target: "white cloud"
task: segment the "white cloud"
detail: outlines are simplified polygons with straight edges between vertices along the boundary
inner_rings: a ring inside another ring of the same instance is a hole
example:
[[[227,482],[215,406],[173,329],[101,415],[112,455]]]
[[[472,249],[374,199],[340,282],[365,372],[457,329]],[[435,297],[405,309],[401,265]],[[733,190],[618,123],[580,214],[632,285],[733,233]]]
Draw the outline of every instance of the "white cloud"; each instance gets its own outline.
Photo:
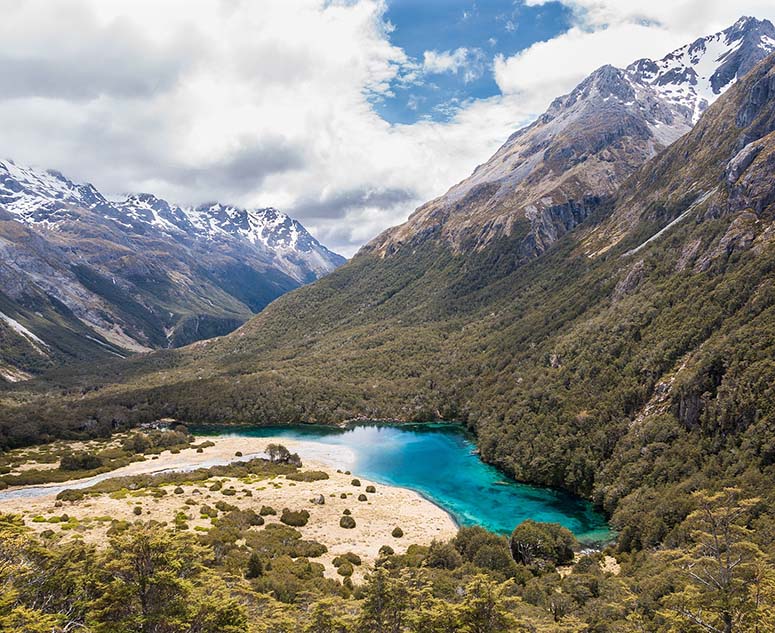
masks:
[[[717,1],[637,3],[619,1],[569,0],[579,23],[569,32],[511,58],[496,60],[496,79],[505,94],[464,104],[451,121],[390,125],[375,113],[372,100],[390,92],[391,81],[410,84],[428,71],[390,43],[384,0],[156,0],[0,0],[0,127],[3,131],[0,154],[25,163],[58,169],[75,179],[91,181],[107,194],[148,190],[184,204],[216,199],[246,205],[275,205],[294,213],[324,242],[348,254],[378,232],[403,220],[418,205],[468,175],[516,129],[541,112],[552,98],[572,88],[586,73],[605,62],[625,64],[640,56],[665,54],[670,48],[732,23],[739,13],[772,16],[771,2],[740,2],[734,8]],[[469,72],[476,57],[468,50],[466,65],[457,51],[430,51],[429,66],[447,72]]]
[[[469,51],[465,46],[452,51],[439,52],[434,50],[424,52],[423,70],[428,73],[435,73],[439,74],[446,73],[456,73],[468,63]]]

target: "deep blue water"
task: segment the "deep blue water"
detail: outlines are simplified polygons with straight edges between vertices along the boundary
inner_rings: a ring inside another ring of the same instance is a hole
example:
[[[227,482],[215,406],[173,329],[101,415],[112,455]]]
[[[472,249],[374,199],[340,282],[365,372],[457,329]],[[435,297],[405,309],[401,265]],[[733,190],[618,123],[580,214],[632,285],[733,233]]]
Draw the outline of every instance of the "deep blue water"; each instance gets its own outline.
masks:
[[[223,434],[256,437],[281,437],[349,448],[355,456],[352,473],[378,482],[400,486],[415,490],[445,509],[462,525],[480,525],[492,531],[506,534],[525,519],[563,524],[584,542],[598,542],[608,540],[611,534],[604,518],[589,502],[559,491],[518,483],[477,458],[473,438],[460,426],[447,424],[415,424],[411,425],[358,425],[344,429],[313,425],[254,427],[198,427],[191,430],[198,434]]]

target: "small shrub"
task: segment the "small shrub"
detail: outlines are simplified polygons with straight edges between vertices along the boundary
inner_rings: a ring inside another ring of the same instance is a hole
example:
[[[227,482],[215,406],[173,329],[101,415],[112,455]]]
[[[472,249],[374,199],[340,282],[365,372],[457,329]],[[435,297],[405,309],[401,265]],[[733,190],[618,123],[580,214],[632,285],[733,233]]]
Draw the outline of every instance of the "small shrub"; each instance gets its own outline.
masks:
[[[74,471],[91,470],[99,468],[103,465],[102,459],[95,455],[85,452],[80,452],[64,455],[61,459],[59,469],[65,471]]]
[[[364,502],[367,501],[367,496],[363,493],[358,496],[358,501]]]
[[[361,486],[361,483],[359,479],[356,478],[351,481],[351,485],[354,486],[358,487]]]
[[[80,490],[72,489],[67,489],[62,491],[58,494],[56,498],[57,500],[73,502],[82,500],[86,496],[84,492]]]
[[[227,488],[229,489],[224,489],[221,491],[223,495],[228,496],[235,496],[236,494],[236,490],[232,488]]]
[[[404,536],[403,530],[399,527],[395,527],[392,532],[391,535],[395,538],[400,538]]]
[[[348,562],[356,566],[360,566],[362,562],[361,558],[356,554],[352,552],[348,552],[340,556],[335,557],[332,562],[335,567],[337,567],[343,562]]]
[[[351,511],[349,509],[345,509],[343,512],[344,515],[349,516],[351,515]]]
[[[200,514],[207,517],[211,518],[215,518],[218,514],[218,510],[204,503],[200,508]]]
[[[234,511],[239,509],[238,507],[228,503],[222,500],[215,503],[215,507],[219,510],[223,512],[229,512]]]
[[[133,511],[134,515],[138,516],[142,514],[142,508],[139,506],[135,506],[133,509]]]
[[[276,515],[277,514],[274,508],[270,506],[262,505],[262,506],[259,513],[261,516]]]
[[[219,491],[222,489],[223,485],[221,482],[214,482],[209,488],[210,491]]]
[[[196,449],[196,453],[202,453],[204,452],[202,448],[201,447]]]
[[[384,545],[380,547],[379,551],[379,555],[382,557],[390,556],[394,555],[395,552],[394,552],[393,548],[388,545]]]
[[[305,510],[296,511],[292,511],[285,507],[282,512],[280,519],[281,523],[295,527],[298,527],[306,525],[310,516],[309,512]]]
[[[329,479],[329,475],[323,471],[305,471],[301,472],[291,473],[286,475],[286,479],[294,481],[309,482]]]
[[[243,455],[244,454],[240,451],[236,451],[235,454],[236,457],[242,457]]]
[[[341,517],[340,522],[340,527],[347,529],[352,529],[356,527],[356,523],[352,516],[346,515]]]
[[[347,494],[345,493],[341,493],[340,496],[341,499],[347,499]]]
[[[250,579],[254,579],[259,577],[263,575],[263,566],[259,557],[257,553],[253,552],[249,558],[247,568],[245,574],[245,578]]]
[[[371,485],[368,485],[366,488],[366,492],[369,493],[375,493],[376,491],[376,490],[375,486]]]
[[[353,565],[348,561],[342,561],[340,565],[337,568],[337,573],[344,577],[349,577],[353,575],[354,569]]]
[[[184,489],[182,487],[178,486],[174,489],[174,493],[177,494],[182,494],[184,493]]]

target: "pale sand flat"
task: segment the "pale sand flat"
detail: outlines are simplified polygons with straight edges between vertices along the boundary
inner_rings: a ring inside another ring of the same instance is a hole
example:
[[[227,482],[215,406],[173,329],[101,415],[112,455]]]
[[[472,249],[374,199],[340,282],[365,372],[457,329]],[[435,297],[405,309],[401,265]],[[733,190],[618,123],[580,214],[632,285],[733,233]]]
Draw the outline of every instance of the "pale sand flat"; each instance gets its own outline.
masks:
[[[373,563],[381,546],[388,545],[401,554],[409,544],[427,545],[433,540],[447,540],[456,534],[457,527],[449,514],[414,491],[362,479],[360,488],[350,484],[357,474],[347,475],[335,471],[350,469],[354,460],[352,454],[347,448],[279,438],[210,437],[197,439],[198,443],[208,439],[216,444],[201,453],[188,449],[178,454],[162,453],[158,459],[134,463],[109,473],[108,478],[174,470],[188,470],[263,456],[268,443],[280,443],[301,456],[306,470],[322,470],[329,474],[330,479],[311,482],[293,482],[282,476],[249,484],[230,478],[221,478],[225,489],[232,485],[238,492],[235,497],[209,491],[204,483],[197,486],[185,485],[183,494],[173,494],[174,485],[166,487],[168,494],[159,499],[148,496],[114,499],[107,495],[91,496],[84,500],[55,507],[55,491],[89,481],[71,482],[48,488],[35,498],[0,498],[0,511],[23,514],[26,524],[37,531],[48,529],[58,532],[62,529],[57,523],[32,522],[33,517],[67,514],[81,521],[102,517],[129,521],[154,519],[171,523],[177,511],[185,511],[190,529],[210,526],[209,520],[200,518],[198,505],[206,503],[212,506],[221,499],[244,510],[252,507],[257,513],[263,505],[273,506],[280,513],[284,507],[294,510],[306,509],[310,514],[308,525],[298,528],[304,537],[325,544],[329,552],[316,560],[326,565],[326,576],[338,577],[331,562],[335,556],[349,552],[360,555],[365,565]],[[66,538],[82,538],[87,542],[103,543],[109,522],[87,522],[89,529],[62,531]],[[339,521],[345,509],[349,509],[357,524],[354,529],[340,528]],[[390,532],[400,526],[404,533],[403,538],[393,538]],[[320,506],[311,501],[322,494],[326,503]],[[144,509],[140,518],[132,513],[135,505]],[[185,506],[185,499],[195,499],[197,506]],[[367,485],[376,486],[376,493],[365,493]],[[356,499],[362,492],[369,500],[363,503]],[[268,516],[266,522],[277,522],[279,517]],[[245,497],[242,490],[251,490],[253,497]],[[356,568],[356,581],[361,577],[360,569]],[[241,458],[234,457],[237,451],[244,453]],[[340,499],[341,492],[348,495],[346,499]]]

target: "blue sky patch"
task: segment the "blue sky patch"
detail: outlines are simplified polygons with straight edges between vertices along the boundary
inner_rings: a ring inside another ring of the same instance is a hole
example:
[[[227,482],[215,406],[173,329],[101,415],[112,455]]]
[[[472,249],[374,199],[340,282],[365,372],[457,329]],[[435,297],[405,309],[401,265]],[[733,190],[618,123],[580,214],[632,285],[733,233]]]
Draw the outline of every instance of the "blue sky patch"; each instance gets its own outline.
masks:
[[[553,38],[571,27],[571,12],[557,1],[534,7],[526,6],[519,0],[389,0],[385,20],[393,26],[390,36],[391,43],[402,48],[412,60],[401,72],[399,78],[392,82],[390,92],[373,100],[375,109],[387,122],[410,124],[422,119],[441,121],[449,120],[461,106],[473,100],[490,97],[500,93],[493,74],[493,60],[496,55],[511,56],[537,42]]]

